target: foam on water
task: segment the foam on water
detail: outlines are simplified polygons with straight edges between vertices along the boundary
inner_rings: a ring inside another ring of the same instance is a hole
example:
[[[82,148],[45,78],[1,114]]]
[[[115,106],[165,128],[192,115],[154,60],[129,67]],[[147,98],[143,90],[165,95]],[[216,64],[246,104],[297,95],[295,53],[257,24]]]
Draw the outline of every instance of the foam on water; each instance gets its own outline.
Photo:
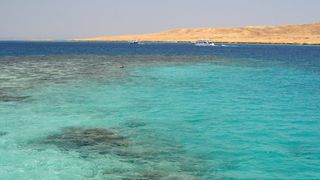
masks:
[[[83,53],[83,44],[61,44],[43,44],[49,48],[22,46],[29,51],[17,53],[17,44],[6,54],[0,51],[0,119],[0,177],[6,179],[174,179],[250,178],[313,179],[320,178],[320,96],[319,51],[315,51],[315,47],[297,47],[239,45],[235,47],[222,47],[200,49],[188,45],[152,44],[133,50],[125,44],[109,44],[91,43],[87,44],[87,51]],[[57,50],[68,47],[62,52]],[[106,48],[106,53],[100,50]]]

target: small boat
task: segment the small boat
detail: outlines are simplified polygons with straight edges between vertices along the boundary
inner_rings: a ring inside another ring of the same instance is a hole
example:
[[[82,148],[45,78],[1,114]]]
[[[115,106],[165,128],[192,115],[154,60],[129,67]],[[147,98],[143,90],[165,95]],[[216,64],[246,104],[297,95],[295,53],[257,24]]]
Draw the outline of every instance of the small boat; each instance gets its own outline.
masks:
[[[133,41],[128,41],[130,45],[131,44],[137,45],[144,44],[142,42],[135,40],[131,40]]]
[[[196,46],[215,46],[214,42],[206,40],[197,40],[199,41],[195,41],[194,44]]]

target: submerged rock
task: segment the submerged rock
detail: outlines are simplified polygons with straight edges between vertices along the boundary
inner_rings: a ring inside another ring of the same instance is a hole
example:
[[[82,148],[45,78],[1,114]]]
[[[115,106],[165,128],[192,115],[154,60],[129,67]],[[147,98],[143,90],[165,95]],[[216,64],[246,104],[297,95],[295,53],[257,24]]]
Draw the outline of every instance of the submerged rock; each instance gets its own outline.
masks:
[[[133,128],[142,127],[148,125],[144,122],[138,121],[131,121],[124,123],[124,127],[125,126],[129,128]]]
[[[41,140],[41,143],[54,145],[63,150],[69,151],[74,150],[86,154],[96,153],[101,154],[114,153],[119,155],[121,148],[125,147],[128,145],[126,137],[118,135],[109,129],[101,128],[92,128],[88,129],[80,128],[66,128],[60,133],[48,136]]]
[[[3,136],[7,135],[8,133],[9,132],[0,131],[0,137]]]
[[[195,179],[192,175],[197,173],[199,169],[198,170],[197,165],[195,169],[187,169],[183,168],[183,163],[185,166],[198,164],[199,162],[194,163],[193,158],[188,158],[187,154],[183,151],[181,146],[166,138],[161,142],[161,135],[157,134],[151,135],[153,133],[144,131],[140,135],[140,131],[136,131],[137,128],[114,129],[98,128],[64,128],[61,132],[47,136],[36,142],[42,148],[52,148],[52,146],[58,147],[62,151],[78,152],[80,158],[98,158],[111,157],[103,155],[109,155],[116,156],[116,159],[129,166],[116,166],[114,167],[106,166],[102,172],[102,176],[111,176],[115,175],[124,179],[156,179]],[[138,123],[139,124],[131,125],[134,127],[142,125]],[[125,136],[117,134],[120,132],[127,135]],[[127,137],[135,137],[129,141]],[[158,142],[154,141],[156,138]]]
[[[31,96],[14,96],[0,95],[0,102],[9,102],[22,101],[30,97]]]
[[[149,179],[154,180],[159,180],[165,177],[166,176],[160,173],[162,172],[155,172],[157,171],[151,172],[146,171],[144,172],[140,175],[139,179],[144,180],[151,180]]]

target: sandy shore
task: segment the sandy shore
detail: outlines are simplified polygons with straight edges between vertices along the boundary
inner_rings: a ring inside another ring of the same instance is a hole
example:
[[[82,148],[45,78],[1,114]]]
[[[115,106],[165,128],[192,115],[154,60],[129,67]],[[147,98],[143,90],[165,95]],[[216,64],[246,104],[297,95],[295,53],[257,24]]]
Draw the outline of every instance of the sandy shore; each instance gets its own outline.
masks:
[[[236,43],[263,43],[270,44],[268,43],[277,44],[320,44],[320,23],[316,23],[312,24],[291,25],[275,26],[252,26],[232,28],[200,28],[180,29],[176,29],[158,33],[138,35],[107,36],[102,37],[73,39],[76,41],[124,41],[137,40],[141,41],[162,42],[187,42],[199,40],[201,39],[215,41],[213,42]]]

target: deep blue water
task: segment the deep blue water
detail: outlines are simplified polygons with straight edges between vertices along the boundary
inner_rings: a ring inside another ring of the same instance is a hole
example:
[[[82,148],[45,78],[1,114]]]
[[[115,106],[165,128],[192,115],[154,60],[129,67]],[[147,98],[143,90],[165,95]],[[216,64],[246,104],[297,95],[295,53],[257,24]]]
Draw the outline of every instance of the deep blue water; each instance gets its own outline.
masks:
[[[148,43],[141,45],[132,45],[124,43],[52,42],[0,42],[0,179],[175,179],[227,179],[231,178],[248,179],[320,179],[320,46],[271,45],[229,44],[225,46],[205,47],[196,47],[191,44],[159,43]]]

